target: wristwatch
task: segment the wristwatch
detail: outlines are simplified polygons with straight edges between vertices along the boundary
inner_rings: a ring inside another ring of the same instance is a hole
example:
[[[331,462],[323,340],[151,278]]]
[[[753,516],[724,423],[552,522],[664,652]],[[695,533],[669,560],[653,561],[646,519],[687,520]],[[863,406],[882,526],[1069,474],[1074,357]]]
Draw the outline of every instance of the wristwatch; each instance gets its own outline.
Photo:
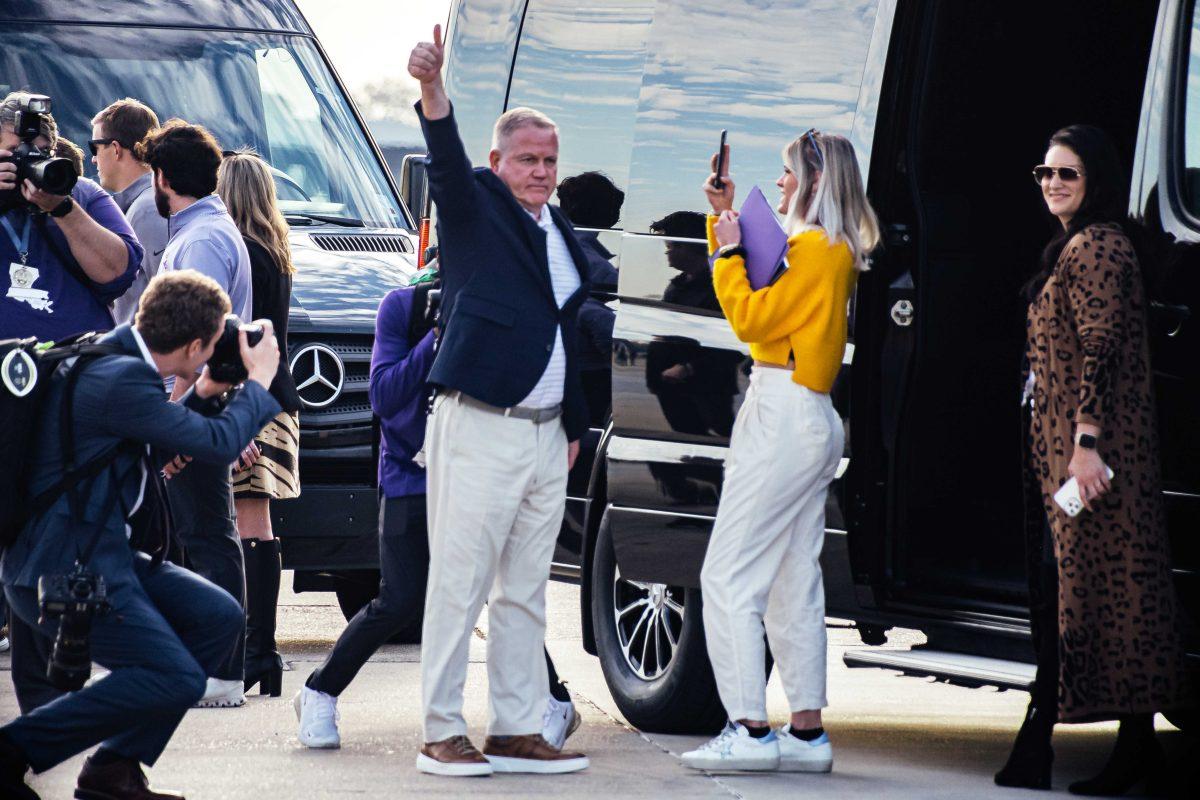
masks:
[[[61,218],[69,214],[74,207],[75,204],[71,196],[66,196],[63,201],[54,208],[48,212],[49,216],[56,218]]]
[[[735,256],[746,257],[746,249],[740,244],[729,244],[719,248],[716,254],[717,258],[729,258]]]
[[[1076,444],[1080,448],[1092,450],[1096,449],[1097,443],[1097,437],[1091,434],[1085,433],[1081,433],[1077,435]]]

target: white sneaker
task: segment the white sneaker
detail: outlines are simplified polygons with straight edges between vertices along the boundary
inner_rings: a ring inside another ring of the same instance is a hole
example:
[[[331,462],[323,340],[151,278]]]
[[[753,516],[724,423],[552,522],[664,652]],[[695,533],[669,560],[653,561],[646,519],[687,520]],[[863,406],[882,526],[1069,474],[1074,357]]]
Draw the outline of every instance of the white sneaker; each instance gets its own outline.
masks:
[[[814,740],[808,742],[791,734],[791,725],[785,725],[778,730],[777,735],[780,756],[779,771],[826,773],[831,771],[833,762],[832,749],[828,735],[824,732]]]
[[[205,695],[195,704],[195,708],[225,708],[242,706],[245,702],[243,681],[220,679],[209,677],[207,681]]]
[[[769,771],[777,769],[780,764],[780,746],[775,731],[760,739],[754,738],[743,724],[729,722],[721,733],[695,750],[684,753],[682,759],[684,765],[696,769],[711,771],[743,770],[750,771]]]
[[[0,636],[0,653],[7,652],[10,648],[10,642],[7,636]]]
[[[337,709],[337,698],[304,686],[295,696],[293,704],[300,726],[297,739],[306,747],[318,749],[340,748],[340,737],[337,725],[340,715]]]
[[[562,749],[566,741],[580,725],[581,719],[571,701],[559,701],[552,696],[547,698],[547,703],[543,716],[542,737],[556,749]]]

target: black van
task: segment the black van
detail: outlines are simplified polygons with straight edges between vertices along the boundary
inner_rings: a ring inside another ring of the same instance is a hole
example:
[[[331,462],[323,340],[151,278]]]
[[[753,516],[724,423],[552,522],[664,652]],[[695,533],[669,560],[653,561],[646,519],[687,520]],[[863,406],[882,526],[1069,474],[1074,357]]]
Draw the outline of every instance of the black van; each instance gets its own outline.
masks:
[[[163,120],[174,116],[205,125],[226,149],[252,145],[271,165],[296,267],[289,324],[291,364],[304,406],[301,415],[302,497],[273,505],[275,531],[282,537],[284,566],[295,571],[296,589],[335,589],[349,614],[366,601],[377,584],[376,491],[377,434],[366,393],[376,311],[385,292],[405,283],[416,267],[415,226],[374,142],[312,32],[292,0],[159,0],[149,4],[96,0],[14,0],[0,5],[0,96],[24,87],[50,96],[62,135],[81,145],[91,138],[93,115],[114,100],[129,96],[147,102]]]
[[[610,412],[594,420],[591,455],[577,465],[554,573],[580,582],[585,646],[600,657],[610,689],[626,718],[640,727],[666,731],[709,731],[723,719],[704,649],[698,576],[721,488],[723,460],[734,414],[747,385],[747,354],[695,277],[705,246],[677,222],[705,208],[700,188],[721,129],[728,129],[733,170],[742,192],[775,181],[782,145],[810,126],[847,135],[854,143],[887,236],[852,300],[852,338],[833,397],[850,434],[843,468],[830,498],[823,560],[829,615],[855,621],[866,644],[880,645],[893,625],[925,631],[929,645],[913,651],[863,649],[845,656],[852,665],[881,666],[973,685],[1026,688],[1032,676],[1021,526],[1019,403],[1025,310],[1018,291],[1053,232],[1030,174],[1054,129],[1073,122],[1097,123],[1115,136],[1130,172],[1129,209],[1164,245],[1151,317],[1166,496],[1178,589],[1191,616],[1200,610],[1200,413],[1200,318],[1200,189],[1200,11],[1194,1],[1049,0],[1039,3],[967,3],[954,0],[694,0],[684,3],[649,0],[460,0],[451,8],[447,81],[468,151],[483,164],[493,120],[506,108],[527,104],[548,113],[563,129],[559,178],[600,169],[628,194],[617,226],[598,232],[620,270],[616,294],[602,298],[615,313]],[[1194,661],[1200,647],[1193,621],[1188,647]]]

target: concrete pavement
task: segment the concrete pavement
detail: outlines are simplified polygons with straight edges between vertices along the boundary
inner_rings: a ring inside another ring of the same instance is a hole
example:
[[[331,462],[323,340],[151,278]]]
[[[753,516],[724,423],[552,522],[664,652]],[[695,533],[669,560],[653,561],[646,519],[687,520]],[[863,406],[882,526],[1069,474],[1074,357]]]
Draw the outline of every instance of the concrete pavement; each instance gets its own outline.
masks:
[[[991,774],[1003,761],[1027,700],[1025,694],[959,688],[872,670],[847,670],[840,661],[845,648],[862,647],[853,631],[835,626],[830,629],[830,708],[825,719],[836,749],[833,774],[706,775],[682,768],[676,756],[700,742],[702,738],[639,733],[624,724],[605,686],[597,660],[583,652],[579,639],[577,588],[551,584],[548,647],[575,696],[584,724],[568,744],[591,755],[592,767],[582,774],[546,777],[496,776],[486,779],[444,779],[419,774],[412,763],[421,742],[418,650],[416,646],[388,646],[369,663],[339,702],[343,743],[341,751],[308,751],[297,743],[290,699],[345,625],[332,595],[284,595],[281,608],[280,643],[293,670],[285,675],[284,697],[276,700],[254,696],[241,709],[190,712],[152,776],[155,786],[185,790],[191,799],[264,800],[276,798],[491,797],[784,798],[819,792],[822,797],[925,798],[994,798],[1047,797],[1046,793],[1003,790],[992,785]],[[1106,757],[1115,728],[1114,724],[1062,727],[1056,737],[1055,793],[1065,793],[1066,783],[1095,771]],[[475,741],[481,745],[486,714],[486,611],[472,644],[465,708]],[[34,779],[33,784],[47,800],[70,797],[81,757]],[[0,675],[0,720],[17,713],[8,677]],[[769,705],[774,722],[783,722],[787,709],[780,687],[773,680]],[[1165,742],[1175,753],[1197,748],[1160,720]],[[920,635],[899,631],[888,646],[909,647]],[[0,670],[8,670],[7,656],[0,656]]]

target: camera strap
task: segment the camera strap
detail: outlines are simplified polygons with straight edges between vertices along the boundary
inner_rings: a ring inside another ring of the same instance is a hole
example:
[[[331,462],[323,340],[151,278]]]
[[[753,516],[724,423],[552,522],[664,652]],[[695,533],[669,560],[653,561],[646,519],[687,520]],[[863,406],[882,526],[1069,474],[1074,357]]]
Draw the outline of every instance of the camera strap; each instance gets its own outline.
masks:
[[[27,264],[31,226],[31,215],[25,213],[25,220],[22,232],[19,238],[9,218],[9,214],[5,214],[0,218],[0,222],[9,237],[18,255],[21,264]]]

